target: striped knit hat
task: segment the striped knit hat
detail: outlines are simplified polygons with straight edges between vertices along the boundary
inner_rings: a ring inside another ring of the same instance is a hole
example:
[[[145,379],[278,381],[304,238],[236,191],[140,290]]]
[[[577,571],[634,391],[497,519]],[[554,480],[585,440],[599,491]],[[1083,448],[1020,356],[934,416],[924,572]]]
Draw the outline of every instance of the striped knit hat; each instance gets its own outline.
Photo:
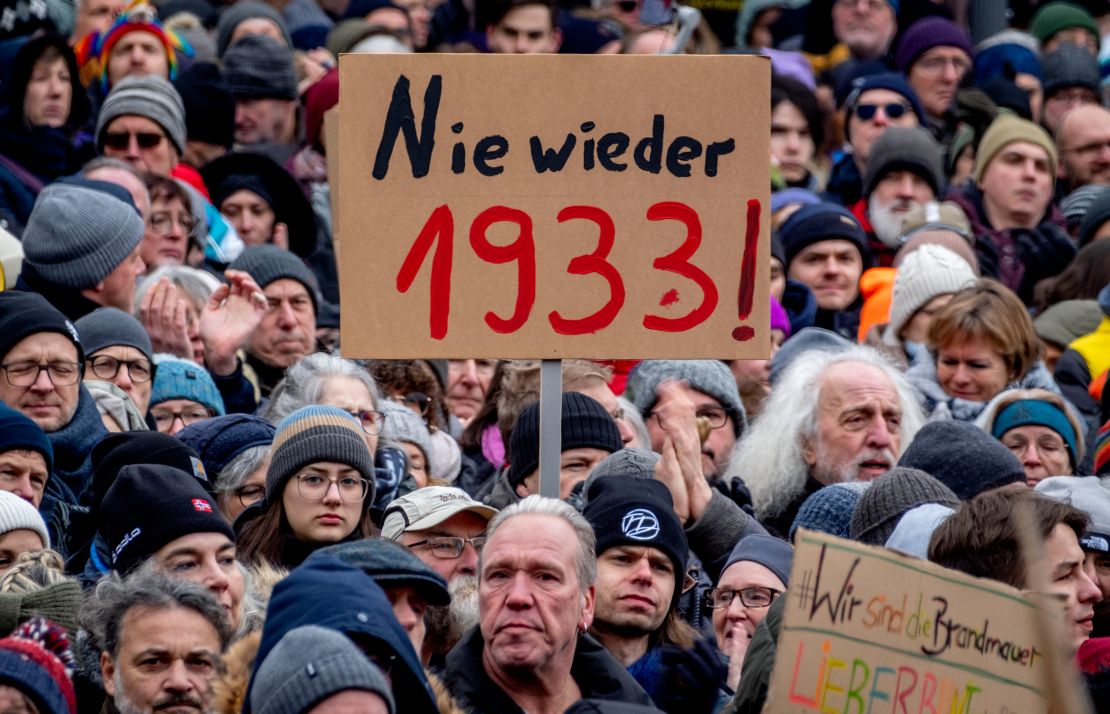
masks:
[[[74,49],[81,72],[83,82],[89,84],[94,80],[98,81],[104,93],[109,90],[108,65],[113,47],[125,35],[133,31],[147,32],[157,37],[166,52],[169,81],[176,78],[179,64],[178,52],[187,57],[193,57],[193,49],[185,39],[172,29],[164,27],[157,17],[157,11],[144,0],[134,0],[103,33],[89,33],[79,40]]]
[[[334,462],[346,464],[356,469],[371,484],[366,503],[372,503],[375,497],[373,460],[360,423],[350,414],[333,406],[311,405],[294,411],[279,423],[272,445],[272,459],[267,473],[266,498],[269,503],[280,497],[285,485],[299,469],[317,462]]]

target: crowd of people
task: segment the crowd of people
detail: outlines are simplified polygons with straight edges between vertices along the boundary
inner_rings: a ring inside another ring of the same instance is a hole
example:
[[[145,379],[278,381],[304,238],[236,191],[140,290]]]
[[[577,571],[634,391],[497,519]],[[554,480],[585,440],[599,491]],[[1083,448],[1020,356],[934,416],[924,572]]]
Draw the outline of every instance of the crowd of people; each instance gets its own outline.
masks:
[[[1110,7],[1104,1],[697,0],[694,14],[654,0],[151,0],[7,0],[0,21],[0,710],[44,714],[443,712],[760,712],[766,701],[800,527],[860,542],[1026,590],[1045,590],[1064,606],[1062,654],[1076,664],[1098,711],[1110,704],[1110,240]],[[337,56],[344,53],[751,53],[770,58],[771,96],[733,99],[770,102],[770,329],[767,360],[563,360],[558,498],[539,495],[540,363],[524,359],[353,359],[343,352],[325,121],[338,99]],[[1026,520],[1039,552],[1023,558]]]

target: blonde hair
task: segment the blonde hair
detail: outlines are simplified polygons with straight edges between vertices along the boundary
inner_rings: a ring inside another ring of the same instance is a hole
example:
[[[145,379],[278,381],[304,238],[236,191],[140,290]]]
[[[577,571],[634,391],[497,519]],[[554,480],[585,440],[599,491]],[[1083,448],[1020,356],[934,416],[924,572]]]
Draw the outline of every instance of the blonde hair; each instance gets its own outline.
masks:
[[[33,592],[69,579],[64,572],[64,561],[61,555],[53,550],[46,549],[41,551],[27,552],[20,554],[15,563],[0,579],[0,593],[26,593]]]
[[[935,316],[930,326],[927,337],[928,348],[934,352],[972,338],[986,340],[1003,358],[1012,380],[1024,377],[1042,357],[1043,347],[1036,333],[1033,322],[1021,300],[1007,287],[993,279],[983,278],[971,286],[957,293]]]

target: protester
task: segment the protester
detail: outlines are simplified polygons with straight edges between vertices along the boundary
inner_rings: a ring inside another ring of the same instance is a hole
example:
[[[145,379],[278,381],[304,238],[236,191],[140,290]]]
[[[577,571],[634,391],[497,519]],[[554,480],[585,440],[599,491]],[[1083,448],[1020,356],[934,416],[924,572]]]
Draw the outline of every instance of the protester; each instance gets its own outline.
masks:
[[[1024,486],[1027,478],[1021,463],[1015,455],[999,441],[971,423],[954,420],[939,420],[925,424],[898,460],[898,466],[920,470],[937,479],[953,491],[960,500],[967,500],[983,492],[996,489]]]
[[[1024,490],[991,491],[966,502],[936,530],[929,547],[929,561],[975,576],[994,579],[1018,588],[1028,589],[1043,583],[1049,594],[1059,596],[1064,602],[1065,651],[1071,656],[1090,635],[1093,625],[1093,606],[1101,597],[1101,592],[1084,569],[1085,557],[1079,542],[1088,527],[1089,519],[1081,510]],[[1043,551],[1042,557],[1033,559],[1041,568],[1037,576],[1027,573],[1022,558],[1013,556],[1021,551],[1020,522],[1014,515],[1017,508],[1026,508],[1035,530],[1035,537]]]
[[[88,628],[100,653],[98,665],[109,707],[121,712],[150,712],[174,706],[203,711],[210,706],[212,679],[220,666],[220,657],[228,642],[230,634],[223,610],[209,593],[198,585],[153,573],[133,576],[122,580],[114,575],[100,582],[84,607],[81,620]],[[165,666],[151,673],[148,660],[139,655],[156,651]]]
[[[307,406],[292,413],[277,425],[267,475],[264,501],[253,507],[252,520],[243,524],[239,532],[239,544],[244,562],[263,560],[273,565],[291,568],[298,565],[315,550],[333,543],[364,538],[372,534],[368,504],[374,502],[373,464],[359,421],[334,406]]]
[[[221,416],[225,413],[223,401],[216,386],[208,372],[193,362],[166,355],[158,355],[155,359],[155,376],[150,398],[150,415],[159,432],[175,435],[184,427],[214,416]]]
[[[74,666],[69,637],[61,627],[40,617],[35,617],[18,628],[16,632],[0,640],[0,701],[7,710],[13,712],[53,712],[77,714],[77,700],[72,680]]]
[[[251,34],[241,38],[223,54],[223,71],[236,102],[235,129],[235,141],[241,145],[273,144],[288,149],[295,148],[298,126],[298,89],[291,50],[281,42],[265,35]]]
[[[196,451],[214,487],[221,512],[232,524],[243,510],[264,498],[267,468],[270,462],[271,446],[275,433],[274,426],[266,420],[252,415],[232,414],[199,421],[184,427],[175,436],[183,443]]]
[[[127,394],[140,415],[145,415],[150,405],[151,397],[153,366],[153,350],[149,336],[138,321],[128,313],[113,307],[102,307],[76,321],[74,325],[81,336],[85,355],[84,380],[103,380],[111,382]]]
[[[548,0],[500,0],[491,10],[486,31],[486,41],[490,52],[512,54],[552,53],[557,52],[562,41],[562,33],[556,22],[556,5]]]
[[[1086,454],[1084,433],[1085,426],[1074,409],[1058,394],[1039,389],[1024,390],[1016,389],[1002,392],[988,405],[976,423],[1001,442],[1022,461],[1028,486],[1033,487],[1047,477],[1077,475]]]
[[[10,492],[38,508],[42,502],[47,482],[53,471],[53,448],[45,432],[31,419],[22,413],[0,403],[0,491]]]
[[[906,76],[909,84],[920,100],[928,119],[929,127],[942,143],[948,144],[955,129],[954,123],[949,115],[956,100],[957,90],[972,67],[972,43],[967,31],[956,23],[941,17],[926,17],[912,24],[902,33],[895,55],[896,64]]]
[[[34,505],[13,493],[6,491],[0,491],[0,575],[13,566],[21,554],[41,551],[49,548],[51,543],[45,524]]]
[[[597,564],[593,529],[571,506],[554,499],[531,496],[501,511],[491,522],[479,573],[480,625],[469,633],[448,656],[444,680],[461,705],[480,711],[513,713],[537,709],[560,710],[585,697],[649,705],[652,700],[611,654],[586,633],[594,619]]]
[[[739,475],[750,491],[757,519],[776,532],[785,536],[806,497],[826,485],[847,481],[866,481],[876,478],[894,466],[904,446],[912,442],[923,421],[914,393],[902,375],[873,349],[860,347],[837,353],[814,351],[803,353],[788,367],[774,387],[762,413],[738,445],[729,475]]]
[[[894,281],[888,322],[883,335],[883,344],[894,348],[897,354],[911,361],[926,348],[927,336],[935,316],[951,299],[954,294],[974,283],[976,278],[971,266],[958,254],[940,245],[924,244],[903,257]]]

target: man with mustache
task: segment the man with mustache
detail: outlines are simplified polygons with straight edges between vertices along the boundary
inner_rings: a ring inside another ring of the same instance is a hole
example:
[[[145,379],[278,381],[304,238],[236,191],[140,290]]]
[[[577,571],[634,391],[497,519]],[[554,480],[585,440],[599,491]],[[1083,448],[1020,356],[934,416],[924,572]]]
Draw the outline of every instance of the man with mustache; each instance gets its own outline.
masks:
[[[105,714],[151,714],[161,712],[207,714],[212,711],[212,680],[220,665],[220,657],[231,636],[223,610],[207,590],[196,584],[151,573],[134,576],[125,580],[113,576],[101,582],[85,606],[82,621],[90,623],[100,653],[100,670],[108,697],[101,711]]]
[[[307,355],[316,351],[316,321],[319,298],[316,278],[302,260],[292,253],[273,245],[261,245],[247,248],[231,265],[231,269],[245,272],[260,286],[266,298],[268,307],[257,328],[251,334],[247,343],[244,371],[249,367],[252,374],[248,375],[260,391],[259,396],[269,396],[271,389],[283,378],[285,369]]]
[[[877,265],[887,267],[892,265],[896,252],[902,246],[903,222],[910,211],[937,200],[944,184],[944,177],[942,161],[943,151],[926,129],[919,127],[892,127],[882,134],[872,147],[870,160],[864,174],[863,197],[850,209],[868,234],[868,248]]]
[[[651,699],[614,657],[587,633],[594,618],[597,566],[593,528],[574,508],[561,500],[531,496],[506,508],[491,520],[479,565],[479,600],[480,622],[448,655],[444,680],[459,705],[470,712],[492,714],[554,713],[563,711],[581,699],[603,699],[650,706]]]
[[[426,632],[421,656],[424,663],[441,664],[444,656],[479,621],[477,568],[481,551],[485,543],[488,521],[498,513],[496,509],[473,500],[462,490],[454,487],[430,486],[411,492],[392,501],[386,511],[382,528],[382,537],[401,543],[447,581],[451,601],[448,606],[430,606],[425,614]]]
[[[913,390],[902,374],[884,357],[872,348],[854,346],[838,350],[812,349],[796,357],[778,378],[764,409],[737,446],[729,476],[740,476],[751,493],[756,516],[767,528],[786,535],[804,499],[821,488],[834,483],[872,480],[894,467],[904,444],[908,445],[924,421]]]

